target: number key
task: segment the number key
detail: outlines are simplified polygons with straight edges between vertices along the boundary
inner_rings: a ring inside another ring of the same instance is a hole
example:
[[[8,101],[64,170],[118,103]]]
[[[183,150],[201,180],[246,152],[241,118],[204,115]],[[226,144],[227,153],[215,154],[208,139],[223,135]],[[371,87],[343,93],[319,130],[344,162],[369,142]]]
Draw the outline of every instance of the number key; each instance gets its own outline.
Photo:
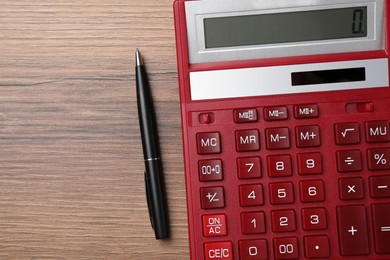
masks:
[[[275,259],[279,260],[280,259],[296,259],[299,257],[298,248],[298,241],[296,237],[284,237],[282,238],[274,238],[273,242]]]
[[[325,197],[324,184],[322,180],[312,180],[308,181],[301,181],[300,184],[300,197],[302,202],[315,202],[324,201]]]
[[[263,188],[261,184],[252,184],[248,185],[240,185],[239,188],[240,198],[240,202],[241,206],[257,206],[262,205],[264,204],[263,195]]]
[[[269,185],[270,199],[271,204],[287,204],[294,203],[293,183],[289,182],[283,182],[281,183],[270,183]]]
[[[267,241],[264,239],[257,239],[255,240],[243,240],[239,241],[240,260],[266,260],[270,258],[268,258]]]
[[[242,233],[245,234],[252,234],[265,233],[265,216],[264,212],[244,212],[246,213],[241,213],[241,225]]]
[[[237,159],[238,177],[241,179],[260,178],[261,176],[261,162],[259,157],[247,157],[245,158],[239,158]]]
[[[304,230],[320,230],[325,229],[327,228],[327,224],[326,209],[324,208],[304,208],[306,209],[302,209],[302,226]]]
[[[297,159],[298,157],[298,172],[300,175],[321,174],[323,169],[321,153],[300,153],[302,154],[298,154]]]
[[[291,176],[292,174],[292,169],[291,156],[289,155],[275,155],[271,156],[267,156],[267,163],[268,175],[271,177],[278,177]]]
[[[275,232],[280,232],[295,231],[296,229],[296,224],[295,211],[293,210],[278,210],[276,211],[272,211],[271,214],[272,230]]]

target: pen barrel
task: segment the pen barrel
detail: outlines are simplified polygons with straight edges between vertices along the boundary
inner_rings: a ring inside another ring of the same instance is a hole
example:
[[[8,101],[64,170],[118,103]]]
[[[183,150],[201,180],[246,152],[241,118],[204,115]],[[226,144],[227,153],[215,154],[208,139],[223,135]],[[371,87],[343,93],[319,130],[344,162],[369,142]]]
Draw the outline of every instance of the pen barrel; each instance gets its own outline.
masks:
[[[156,239],[164,239],[168,238],[169,231],[168,224],[168,218],[166,210],[166,202],[164,186],[162,178],[160,168],[161,170],[160,160],[151,160],[145,161],[146,169],[145,174],[146,174],[145,178],[146,182],[148,205],[149,208],[152,226],[154,230]]]
[[[149,212],[156,239],[164,239],[168,238],[168,220],[166,200],[162,172],[162,168],[159,154],[159,142],[153,103],[151,93],[145,68],[142,64],[136,67],[136,85],[137,99],[138,113],[140,128],[143,150],[145,165],[145,181]]]
[[[159,144],[155,118],[154,107],[151,94],[146,71],[144,66],[143,65],[139,66],[136,66],[136,87],[137,97],[138,115],[142,142],[144,158],[146,160],[152,159],[159,158],[159,149],[158,144]]]

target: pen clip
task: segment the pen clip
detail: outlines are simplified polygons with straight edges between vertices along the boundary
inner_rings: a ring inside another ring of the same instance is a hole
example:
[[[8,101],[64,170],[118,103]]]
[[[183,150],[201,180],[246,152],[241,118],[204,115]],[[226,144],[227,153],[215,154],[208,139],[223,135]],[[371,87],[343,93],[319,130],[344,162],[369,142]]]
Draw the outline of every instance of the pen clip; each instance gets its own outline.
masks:
[[[144,171],[144,176],[145,188],[147,203],[149,215],[151,225],[154,230],[154,218],[151,207],[151,202],[150,193],[149,184],[146,171]]]

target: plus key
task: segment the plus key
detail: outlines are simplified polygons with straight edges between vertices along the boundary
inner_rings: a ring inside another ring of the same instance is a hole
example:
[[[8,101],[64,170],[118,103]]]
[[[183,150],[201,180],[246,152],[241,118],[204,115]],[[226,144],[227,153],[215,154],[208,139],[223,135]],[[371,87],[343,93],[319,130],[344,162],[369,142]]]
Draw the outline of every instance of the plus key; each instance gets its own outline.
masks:
[[[341,206],[337,207],[337,215],[338,229],[340,250],[340,254],[344,256],[361,255],[365,255],[369,254],[369,246],[367,226],[366,210],[364,206],[358,205],[351,206]]]

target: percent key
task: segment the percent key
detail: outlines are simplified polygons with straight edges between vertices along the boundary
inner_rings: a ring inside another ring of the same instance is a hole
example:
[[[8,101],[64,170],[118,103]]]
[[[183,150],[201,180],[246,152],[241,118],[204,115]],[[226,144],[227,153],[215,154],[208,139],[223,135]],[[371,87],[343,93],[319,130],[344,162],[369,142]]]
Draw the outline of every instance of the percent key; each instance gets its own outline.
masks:
[[[375,148],[373,149],[369,149],[367,150],[368,162],[368,168],[371,170],[386,170],[390,169],[390,148]]]

